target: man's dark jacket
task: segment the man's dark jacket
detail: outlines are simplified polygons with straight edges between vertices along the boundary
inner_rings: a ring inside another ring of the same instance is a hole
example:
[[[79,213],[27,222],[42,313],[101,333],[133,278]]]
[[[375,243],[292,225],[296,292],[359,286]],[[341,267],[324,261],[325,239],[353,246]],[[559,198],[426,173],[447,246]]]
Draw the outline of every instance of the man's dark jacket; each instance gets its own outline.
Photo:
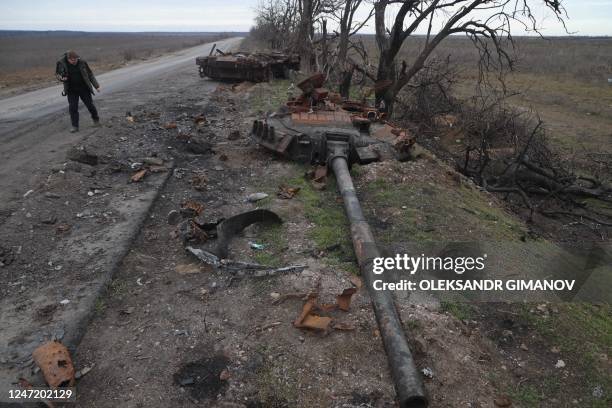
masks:
[[[81,73],[83,79],[89,90],[93,94],[94,92],[94,88],[98,88],[99,85],[92,71],[86,61],[79,58],[77,65]],[[68,64],[69,64],[66,53],[57,61],[56,68],[56,75],[58,79],[62,77],[68,77]],[[63,81],[64,89],[63,94],[68,93],[69,81]]]

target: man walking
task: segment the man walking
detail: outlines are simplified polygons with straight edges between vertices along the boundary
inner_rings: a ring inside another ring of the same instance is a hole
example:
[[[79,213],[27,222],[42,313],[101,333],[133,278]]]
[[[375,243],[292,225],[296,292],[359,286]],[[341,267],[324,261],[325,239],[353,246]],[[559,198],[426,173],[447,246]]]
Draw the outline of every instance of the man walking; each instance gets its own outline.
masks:
[[[79,98],[83,101],[90,113],[95,127],[100,127],[98,112],[93,102],[92,97],[94,88],[100,93],[100,87],[92,71],[86,61],[82,60],[75,51],[67,51],[57,63],[56,68],[56,76],[63,83],[64,87],[63,95],[67,96],[72,127],[70,131],[72,133],[79,131],[79,114],[78,110]]]

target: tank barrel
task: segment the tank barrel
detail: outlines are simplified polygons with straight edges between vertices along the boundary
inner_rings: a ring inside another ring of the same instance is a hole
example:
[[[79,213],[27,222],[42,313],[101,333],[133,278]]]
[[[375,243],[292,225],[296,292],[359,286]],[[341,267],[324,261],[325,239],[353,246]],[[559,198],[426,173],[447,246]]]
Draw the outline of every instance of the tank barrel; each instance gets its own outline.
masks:
[[[369,293],[386,353],[399,402],[401,408],[420,408],[429,406],[424,388],[421,374],[415,364],[393,301],[392,295],[387,291],[378,291],[374,289],[373,284],[375,277],[373,270],[373,262],[380,254],[369,226],[363,214],[350,174],[346,157],[339,155],[331,158],[331,165],[337,181],[338,188],[342,197],[346,214],[349,220],[353,245],[362,277]]]

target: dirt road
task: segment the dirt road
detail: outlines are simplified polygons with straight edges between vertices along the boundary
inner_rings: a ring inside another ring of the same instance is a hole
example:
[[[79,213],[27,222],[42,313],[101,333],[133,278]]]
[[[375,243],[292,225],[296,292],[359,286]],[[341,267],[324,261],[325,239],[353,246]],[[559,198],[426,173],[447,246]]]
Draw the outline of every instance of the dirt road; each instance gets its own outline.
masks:
[[[113,95],[114,92],[124,90],[139,82],[149,82],[164,73],[194,64],[195,57],[207,54],[212,44],[205,44],[143,63],[129,66],[108,72],[98,76],[102,91],[98,98],[102,101]],[[65,97],[61,96],[62,87],[59,85],[0,100],[0,139],[8,128],[13,128],[17,125],[42,117],[47,114],[56,112],[65,108]],[[233,38],[223,41],[219,41],[217,45],[222,50],[236,46],[242,38]]]
[[[66,97],[61,96],[60,85],[0,100],[0,190],[2,194],[0,200],[0,219],[11,207],[8,202],[17,198],[29,190],[33,168],[40,170],[41,166],[63,155],[65,147],[81,139],[87,130],[78,134],[69,134],[67,131],[69,124],[68,114],[63,112],[67,109]],[[194,59],[197,55],[207,54],[212,44],[205,44],[141,64],[130,66],[102,74],[98,78],[102,92],[94,97],[103,119],[116,111],[125,111],[130,102],[146,95],[154,95],[162,91],[158,80],[162,75],[187,69],[196,70]],[[235,38],[222,41],[217,44],[222,50],[237,45],[242,39]],[[81,107],[85,125],[87,122],[87,112]],[[165,84],[164,88],[172,88],[172,84]],[[166,82],[172,79],[171,75],[165,79]]]
[[[15,380],[17,373],[28,366],[32,349],[44,339],[60,336],[66,344],[72,345],[78,342],[98,294],[127,250],[172,167],[171,160],[164,161],[163,172],[152,174],[144,183],[128,184],[134,163],[140,158],[161,155],[166,147],[161,140],[156,142],[155,127],[147,137],[148,145],[135,139],[131,128],[119,129],[118,122],[126,124],[126,112],[137,106],[148,106],[163,98],[176,93],[176,83],[186,79],[204,99],[217,86],[215,82],[199,78],[194,60],[195,55],[209,52],[209,44],[150,62],[101,75],[99,81],[104,93],[96,100],[103,124],[102,128],[89,128],[90,120],[85,109],[81,108],[82,124],[80,133],[70,134],[66,105],[57,86],[0,101],[0,276],[0,325],[4,328],[0,337],[0,387]],[[67,150],[79,146],[96,152],[98,166],[67,160]],[[235,46],[241,41],[237,38],[216,43],[222,50]]]

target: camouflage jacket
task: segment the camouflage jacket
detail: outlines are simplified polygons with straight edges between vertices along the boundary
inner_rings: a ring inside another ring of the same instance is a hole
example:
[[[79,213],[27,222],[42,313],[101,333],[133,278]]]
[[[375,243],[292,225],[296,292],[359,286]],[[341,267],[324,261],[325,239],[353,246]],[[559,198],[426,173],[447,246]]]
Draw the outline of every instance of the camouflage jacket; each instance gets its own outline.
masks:
[[[94,88],[98,88],[99,85],[92,71],[86,61],[82,59],[78,59],[77,65],[82,75],[84,81],[92,94],[94,93]],[[65,54],[57,61],[56,68],[56,75],[57,79],[61,81],[61,77],[67,77],[68,73],[68,64],[67,55]],[[68,90],[69,81],[62,81],[64,87],[63,92],[64,96]]]

